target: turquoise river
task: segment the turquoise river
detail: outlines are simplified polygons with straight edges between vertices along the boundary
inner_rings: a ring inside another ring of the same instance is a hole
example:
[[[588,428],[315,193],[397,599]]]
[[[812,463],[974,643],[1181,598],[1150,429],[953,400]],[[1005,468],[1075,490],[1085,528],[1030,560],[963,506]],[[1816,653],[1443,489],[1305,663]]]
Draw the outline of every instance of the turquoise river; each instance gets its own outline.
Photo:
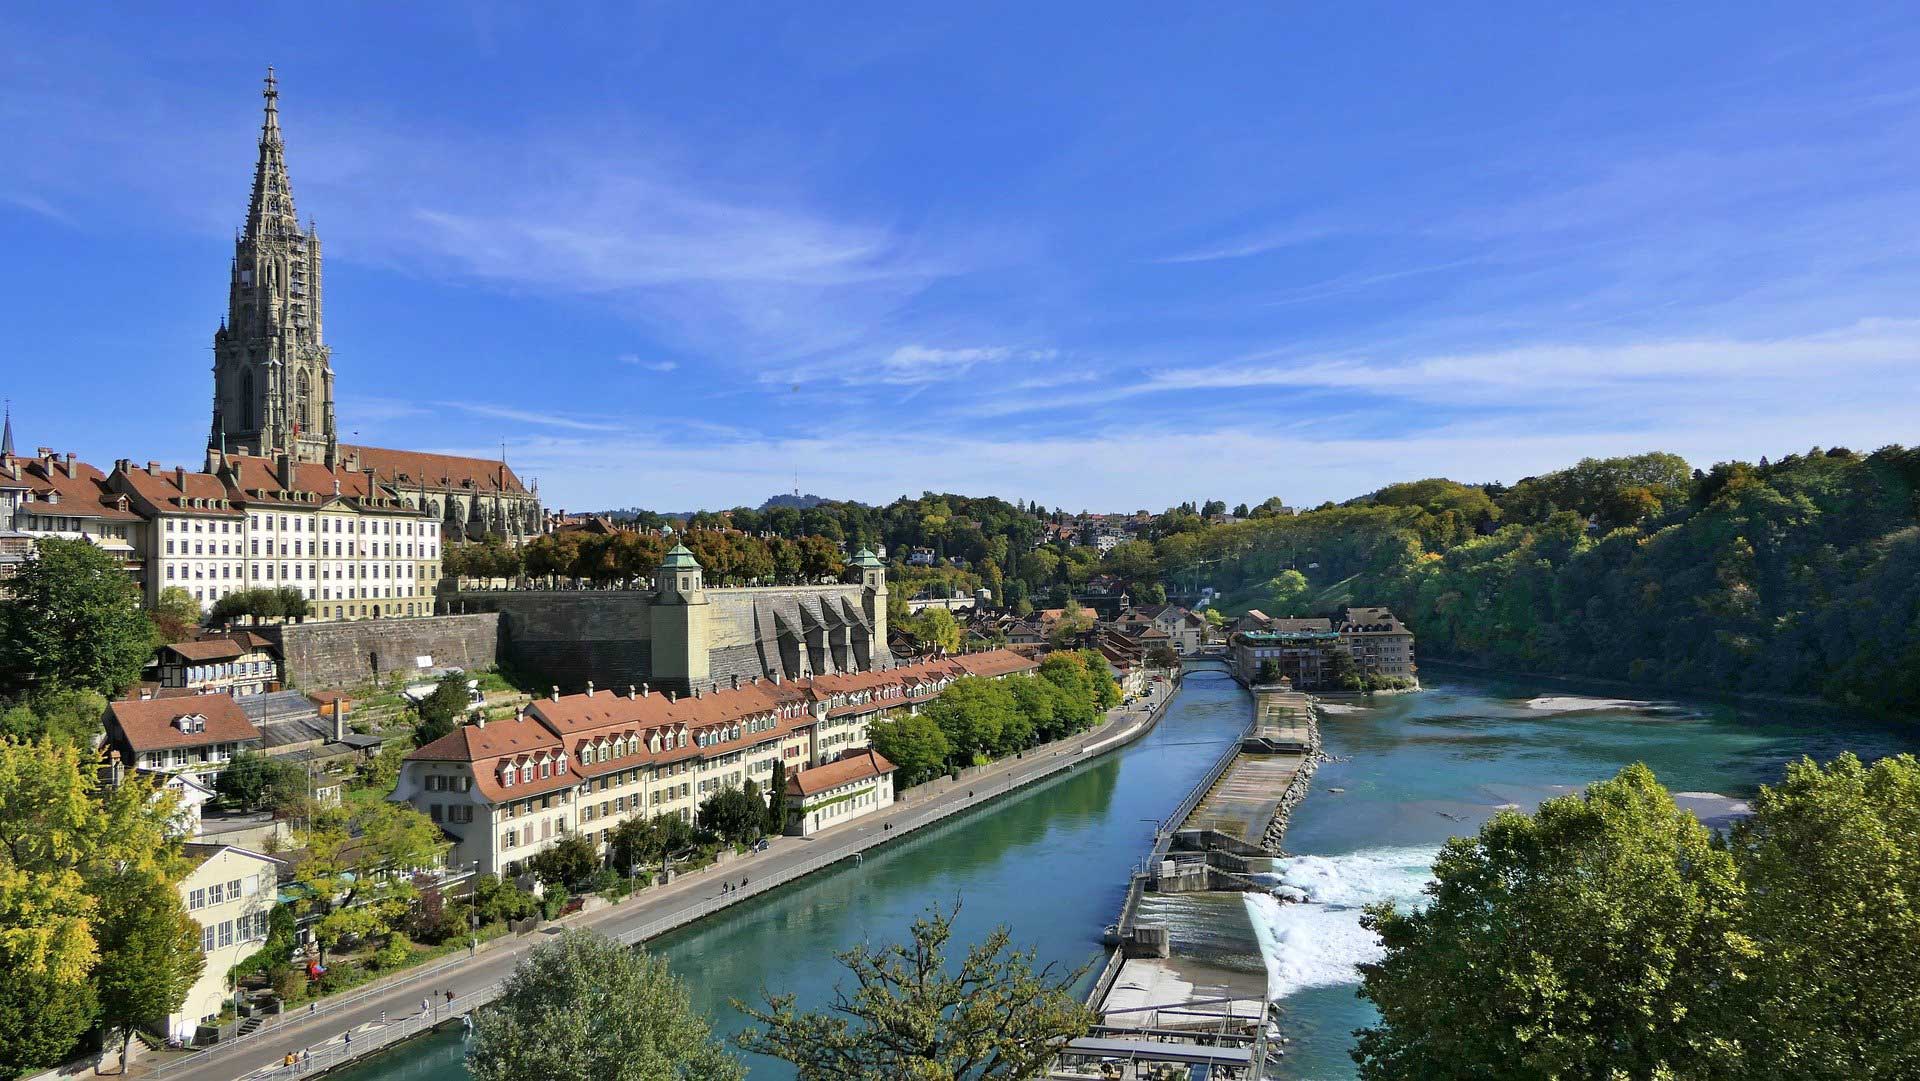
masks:
[[[1351,1031],[1371,1021],[1370,1008],[1356,997],[1354,967],[1375,945],[1358,924],[1358,907],[1377,898],[1416,899],[1433,852],[1451,834],[1468,832],[1502,805],[1525,807],[1643,760],[1677,793],[1689,793],[1703,818],[1724,815],[1800,753],[1826,759],[1848,748],[1868,758],[1913,748],[1912,731],[1824,714],[1752,709],[1673,699],[1644,703],[1580,697],[1528,683],[1440,677],[1421,693],[1387,698],[1374,707],[1332,705],[1322,724],[1330,760],[1293,818],[1280,878],[1307,891],[1309,904],[1279,905],[1265,898],[1162,909],[1179,945],[1204,952],[1213,964],[1264,972],[1286,1011],[1291,1048],[1274,1076],[1299,1079],[1352,1078]],[[720,1033],[734,1033],[743,1023],[730,1000],[755,998],[762,987],[799,993],[803,1003],[824,1003],[839,976],[833,953],[864,941],[890,941],[930,905],[962,904],[957,937],[971,941],[1002,921],[1045,959],[1070,968],[1098,961],[1101,929],[1112,917],[1155,828],[1245,722],[1247,698],[1223,676],[1195,675],[1148,738],[1092,765],[903,840],[652,943],[684,978]],[[418,1040],[342,1072],[340,1081],[464,1081],[461,1037],[445,1033]],[[783,1063],[754,1059],[755,1080],[793,1076]]]

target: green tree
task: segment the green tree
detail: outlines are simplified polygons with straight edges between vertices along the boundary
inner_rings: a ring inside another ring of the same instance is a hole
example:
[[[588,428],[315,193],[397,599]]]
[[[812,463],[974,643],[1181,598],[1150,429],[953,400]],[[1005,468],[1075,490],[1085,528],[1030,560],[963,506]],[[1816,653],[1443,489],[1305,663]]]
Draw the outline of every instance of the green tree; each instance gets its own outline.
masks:
[[[122,1072],[134,1028],[167,1016],[180,1006],[205,967],[200,926],[187,914],[174,881],[146,869],[109,875],[98,888],[102,918],[98,933],[101,960],[95,974],[101,1026],[118,1041]]]
[[[169,586],[161,590],[154,606],[147,611],[158,642],[168,643],[186,640],[202,621],[201,605],[186,588],[178,586]]]
[[[767,819],[767,807],[756,791],[751,793],[740,788],[729,786],[719,790],[700,803],[696,813],[696,821],[700,827],[730,842],[744,842],[758,836]]]
[[[410,804],[375,801],[332,809],[317,819],[304,838],[307,857],[296,866],[295,880],[303,899],[299,902],[304,915],[315,917],[314,933],[323,950],[332,950],[347,941],[383,938],[404,917],[418,893],[411,872],[433,865],[447,846],[439,828]]]
[[[1911,754],[1881,760],[1868,767],[1849,753],[1825,767],[1805,760],[1789,766],[1782,784],[1764,789],[1753,802],[1754,814],[1733,828],[1730,845],[1749,895],[1745,928],[1760,946],[1746,981],[1723,992],[1736,1003],[1737,1032],[1748,1052],[1749,1076],[1890,1081],[1920,1071],[1920,897],[1913,887],[1920,879],[1920,763]]]
[[[443,674],[433,692],[416,706],[418,717],[414,731],[415,746],[422,746],[451,733],[457,728],[470,705],[469,677],[463,672],[456,671]]]
[[[231,806],[244,810],[268,807],[278,810],[292,808],[305,798],[307,777],[303,769],[283,760],[253,751],[238,751],[215,781],[215,793]]]
[[[1373,905],[1363,921],[1383,939],[1385,959],[1362,967],[1363,993],[1380,1011],[1380,1023],[1362,1032],[1353,1054],[1363,1079],[1463,1078],[1741,1078],[1736,1043],[1715,1020],[1715,1003],[1747,976],[1757,950],[1739,925],[1746,900],[1732,857],[1691,814],[1678,808],[1644,765],[1635,765],[1577,795],[1549,800],[1533,815],[1502,811],[1473,838],[1455,838],[1439,854],[1426,906],[1409,912]]]
[[[1011,691],[999,681],[965,675],[955,681],[922,711],[945,735],[955,760],[967,765],[977,764],[986,761],[1001,743],[1003,731],[1014,721],[1019,710]]]
[[[773,835],[781,834],[786,829],[787,805],[785,766],[783,759],[775,759],[770,777],[766,833]]]
[[[139,608],[139,590],[121,563],[87,541],[45,538],[36,543],[34,556],[22,565],[8,584],[9,599],[0,603],[0,661],[8,670],[5,677],[16,684],[91,690],[113,697],[136,682],[152,648],[150,624]]]
[[[898,788],[910,787],[944,773],[952,753],[951,743],[937,723],[925,713],[915,715],[900,715],[876,721],[870,727],[870,740],[874,749],[897,767],[895,781]]]
[[[0,713],[0,736],[27,744],[45,737],[60,743],[90,748],[102,733],[107,699],[94,691],[53,687],[41,689]]]
[[[571,887],[585,882],[600,866],[600,858],[595,844],[580,833],[571,833],[535,855],[528,862],[527,869],[549,887],[560,885]]]
[[[509,977],[499,999],[475,1016],[474,1034],[467,1055],[467,1069],[475,1081],[713,1081],[741,1081],[746,1069],[711,1037],[708,1022],[693,1008],[684,985],[670,973],[665,961],[585,930],[570,930],[530,952]]]
[[[795,995],[766,993],[764,1008],[735,1001],[734,1005],[764,1028],[744,1030],[736,1039],[744,1050],[792,1062],[801,1081],[892,1081],[896,1079],[1018,1081],[1041,1077],[1063,1042],[1084,1035],[1095,1018],[1073,992],[1085,969],[1062,973],[1052,964],[1036,967],[1036,952],[1015,950],[1004,924],[967,951],[956,972],[949,972],[946,957],[956,913],[935,909],[912,924],[910,943],[889,945],[875,951],[864,945],[836,955],[855,980],[852,994],[837,986],[829,1011],[799,1012]]]
[[[1263,606],[1269,615],[1284,617],[1303,615],[1311,591],[1307,578],[1297,570],[1287,569],[1265,583],[1264,590],[1267,598]]]

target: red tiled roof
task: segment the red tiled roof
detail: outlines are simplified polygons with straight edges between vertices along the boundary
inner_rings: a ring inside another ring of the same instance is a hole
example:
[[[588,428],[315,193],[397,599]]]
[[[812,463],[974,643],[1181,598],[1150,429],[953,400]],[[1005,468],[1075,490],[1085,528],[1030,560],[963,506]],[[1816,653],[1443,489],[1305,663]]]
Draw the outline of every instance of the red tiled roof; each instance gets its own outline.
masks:
[[[114,476],[144,502],[158,510],[176,513],[238,517],[244,512],[230,502],[231,494],[218,476],[202,472],[178,470],[154,470],[152,466],[140,467],[128,463],[116,470]]]
[[[799,796],[814,794],[845,784],[893,772],[897,767],[878,752],[868,749],[827,764],[787,774],[787,790],[789,794]]]
[[[130,509],[121,508],[122,497],[105,486],[105,475],[98,469],[83,462],[52,457],[25,458],[14,456],[5,461],[4,467],[8,480],[16,469],[19,474],[17,484],[29,489],[28,497],[19,508],[28,513],[114,520],[137,520],[140,516]]]
[[[447,455],[342,444],[339,449],[343,459],[357,453],[362,467],[373,468],[382,481],[421,486],[464,487],[463,481],[471,481],[473,490],[500,491],[510,494],[527,494],[518,476],[502,461]]]
[[[171,643],[160,648],[162,652],[170,652],[187,661],[198,662],[233,659],[242,656],[245,651],[239,643],[225,639]]]
[[[165,748],[198,746],[261,739],[261,732],[246,716],[229,694],[210,694],[185,697],[114,701],[109,706],[109,725],[122,733],[128,746],[136,753]],[[174,722],[179,718],[196,714],[205,718],[204,731],[183,733]]]

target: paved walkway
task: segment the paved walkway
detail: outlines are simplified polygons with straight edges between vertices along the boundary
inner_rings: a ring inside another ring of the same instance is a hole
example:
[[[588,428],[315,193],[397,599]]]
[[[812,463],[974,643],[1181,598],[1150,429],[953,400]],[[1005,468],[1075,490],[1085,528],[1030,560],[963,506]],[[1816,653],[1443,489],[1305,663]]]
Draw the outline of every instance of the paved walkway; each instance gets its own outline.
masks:
[[[490,1000],[524,954],[563,927],[587,927],[626,942],[641,942],[786,883],[1078,764],[1135,738],[1152,723],[1171,697],[1173,685],[1157,682],[1140,702],[1110,711],[1105,723],[1080,735],[989,766],[985,772],[944,791],[916,797],[912,788],[895,805],[806,838],[775,837],[768,851],[681,876],[668,885],[636,894],[619,904],[555,921],[534,934],[493,939],[474,955],[436,963],[290,1012],[252,1035],[193,1054],[153,1053],[134,1064],[127,1073],[175,1081],[227,1081],[305,1076],[338,1066],[456,1017]],[[281,1064],[288,1053],[311,1055],[305,1064],[290,1069]],[[750,887],[721,894],[721,884],[745,879]]]

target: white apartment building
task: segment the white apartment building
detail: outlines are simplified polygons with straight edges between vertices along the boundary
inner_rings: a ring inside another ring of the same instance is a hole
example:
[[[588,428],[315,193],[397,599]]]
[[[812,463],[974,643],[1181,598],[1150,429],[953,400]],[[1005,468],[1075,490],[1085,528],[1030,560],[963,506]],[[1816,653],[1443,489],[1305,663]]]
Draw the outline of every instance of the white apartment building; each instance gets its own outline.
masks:
[[[201,926],[201,948],[207,964],[179,1008],[167,1018],[167,1035],[184,1040],[191,1039],[200,1024],[214,1021],[231,997],[226,978],[233,966],[259,949],[267,937],[270,912],[277,900],[279,861],[266,855],[229,845],[188,843],[183,851],[196,864],[178,886],[189,916]]]

